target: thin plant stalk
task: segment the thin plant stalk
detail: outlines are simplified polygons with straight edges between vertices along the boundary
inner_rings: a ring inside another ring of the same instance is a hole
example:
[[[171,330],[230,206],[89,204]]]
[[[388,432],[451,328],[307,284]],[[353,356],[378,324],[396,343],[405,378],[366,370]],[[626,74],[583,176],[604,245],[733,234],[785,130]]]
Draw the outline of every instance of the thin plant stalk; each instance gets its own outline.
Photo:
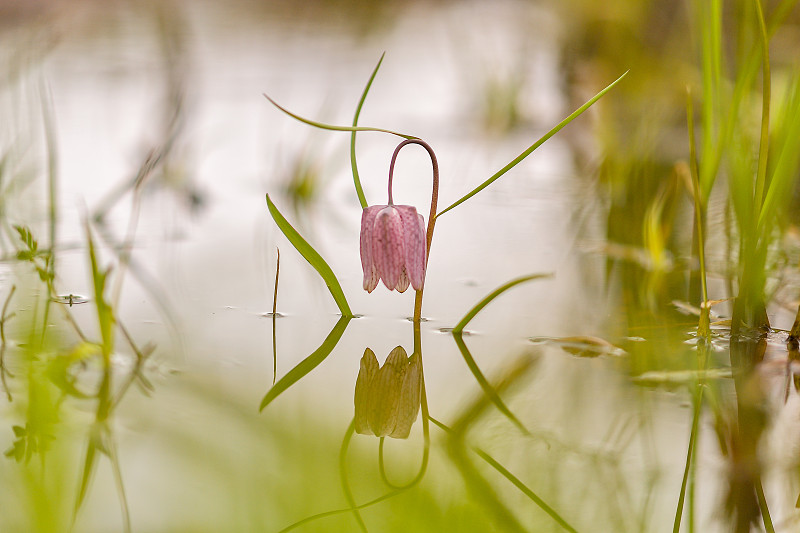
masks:
[[[771,83],[768,37],[762,9],[761,0],[755,0],[756,9],[759,26],[762,51],[762,114],[759,149],[758,164],[755,194],[755,220],[759,219],[765,191],[769,146]]]
[[[348,481],[346,463],[347,452],[351,440],[355,432],[355,419],[353,419],[350,424],[346,432],[340,449],[339,460],[339,469],[341,486],[348,504],[353,515],[361,530],[366,533],[367,528],[356,504]]]
[[[699,178],[699,168],[697,157],[694,129],[693,112],[691,94],[687,89],[687,122],[689,137],[690,159],[689,165],[694,204],[695,218],[695,225],[697,234],[698,254],[700,269],[700,278],[702,297],[700,320],[698,328],[698,335],[708,340],[710,333],[710,327],[708,297],[704,245],[704,224],[703,217],[704,213],[703,202],[701,196]]]
[[[277,253],[275,281],[274,286],[272,313],[272,340],[273,362],[273,386],[275,385],[277,373],[277,355],[276,328],[277,306],[278,287],[280,266],[280,252],[279,248],[276,248]]]
[[[385,51],[381,56],[370,77],[363,91],[355,112],[353,122],[353,129],[351,133],[350,150],[351,168],[353,176],[355,189],[362,209],[365,209],[368,205],[361,183],[357,167],[356,154],[356,137],[358,120],[363,106],[369,91],[377,73],[385,56]]]
[[[453,209],[459,205],[477,194],[490,185],[526,158],[538,148],[567,125],[579,116],[595,103],[609,91],[627,75],[628,70],[618,78],[577,109],[535,142],[514,159],[474,189],[437,214],[437,217]]]
[[[436,218],[436,212],[438,200],[439,182],[439,168],[437,159],[433,150],[427,142],[417,138],[411,138],[403,141],[397,146],[392,156],[389,169],[388,188],[389,205],[392,203],[392,188],[394,168],[399,151],[405,146],[411,144],[416,144],[422,146],[428,153],[430,157],[432,165],[432,190],[428,223],[426,231],[426,265],[430,258],[430,252]],[[416,291],[414,311],[413,319],[415,323],[421,320],[422,299],[424,287],[424,282],[423,287]]]
[[[407,139],[415,138],[414,136],[405,134],[382,128],[368,127],[360,127],[340,126],[328,124],[308,119],[296,114],[281,106],[265,93],[262,95],[273,104],[277,108],[284,113],[293,118],[308,125],[321,129],[336,131],[359,132],[381,132],[401,137]]]
[[[680,529],[688,481],[693,473],[695,463],[694,458],[696,453],[696,449],[703,398],[703,394],[705,387],[704,378],[697,384],[693,400],[693,416],[691,425],[689,442],[687,448],[685,465],[681,485],[673,526],[673,533],[678,533]],[[698,345],[698,350],[702,350],[702,354],[703,366],[705,367],[707,359],[706,351],[707,349],[705,342],[701,341]],[[693,520],[690,519],[690,530],[693,530]],[[690,506],[694,505],[690,500]],[[691,517],[694,512],[690,512]]]
[[[519,490],[552,518],[565,530],[572,533],[577,533],[576,529],[569,524],[564,518],[532,490],[489,454],[480,448],[476,447],[472,447],[472,451],[515,486]],[[453,430],[443,423],[432,417],[431,422],[448,434],[452,434]]]
[[[6,341],[5,330],[5,325],[7,321],[15,315],[15,313],[8,314],[8,308],[11,300],[16,290],[16,285],[12,285],[3,307],[0,317],[0,379],[9,403],[13,401],[13,399],[8,386],[6,378],[7,375],[13,378],[5,364]]]
[[[430,445],[430,433],[429,424],[430,418],[423,370],[420,377],[421,397],[422,431],[423,433],[423,455],[420,468],[412,480],[405,484],[396,484],[390,481],[386,473],[384,458],[384,447],[385,437],[380,437],[379,450],[379,469],[381,477],[384,483],[392,489],[400,491],[407,490],[419,483],[426,473],[429,459]],[[414,353],[419,354],[420,358],[420,364],[422,364],[421,337],[420,321],[416,319],[413,323],[414,329]]]

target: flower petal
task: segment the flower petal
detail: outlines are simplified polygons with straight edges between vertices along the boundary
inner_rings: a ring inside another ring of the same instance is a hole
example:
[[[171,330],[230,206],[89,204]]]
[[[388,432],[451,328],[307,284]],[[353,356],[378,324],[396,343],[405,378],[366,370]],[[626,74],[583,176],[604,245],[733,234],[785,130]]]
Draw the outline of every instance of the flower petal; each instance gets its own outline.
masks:
[[[397,424],[399,414],[399,403],[402,397],[402,389],[408,367],[408,357],[402,346],[398,346],[392,350],[381,368],[375,375],[370,386],[368,398],[368,420],[370,428],[376,436],[383,437],[394,432]]]
[[[403,293],[408,287],[410,283],[405,267],[404,267],[402,271],[396,287],[395,287],[398,292]]]
[[[362,212],[360,239],[360,251],[362,267],[364,276],[363,281],[363,289],[371,293],[378,284],[379,278],[378,272],[373,259],[372,250],[372,243],[375,217],[379,211],[387,207],[387,206],[376,205],[365,208]]]
[[[372,382],[379,369],[379,365],[374,353],[370,348],[366,348],[360,362],[360,368],[356,382],[354,398],[355,410],[354,420],[356,432],[360,434],[372,434],[368,422],[369,400],[369,389]]]
[[[423,217],[417,213],[416,209],[412,206],[395,206],[400,214],[403,224],[404,260],[405,269],[411,284],[415,290],[419,290],[423,287],[425,275],[426,263],[426,237]]]
[[[411,428],[417,417],[420,408],[421,400],[421,383],[422,369],[421,358],[418,353],[413,353],[408,362],[407,370],[404,375],[401,394],[398,407],[398,415],[394,430],[389,435],[390,437],[404,439],[409,436]]]
[[[371,238],[372,242],[372,259],[379,275],[386,287],[392,290],[396,288],[403,269],[404,262],[403,224],[400,214],[394,206],[388,206],[377,213]]]

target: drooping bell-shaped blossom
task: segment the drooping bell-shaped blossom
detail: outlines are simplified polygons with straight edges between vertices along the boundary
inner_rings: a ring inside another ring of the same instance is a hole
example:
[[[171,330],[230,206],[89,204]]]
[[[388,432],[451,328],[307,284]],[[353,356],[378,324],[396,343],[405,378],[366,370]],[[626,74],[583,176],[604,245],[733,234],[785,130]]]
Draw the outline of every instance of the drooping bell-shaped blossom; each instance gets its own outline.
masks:
[[[411,285],[415,290],[420,290],[424,283],[426,264],[426,236],[423,216],[418,214],[414,206],[394,204],[369,206],[362,211],[360,242],[361,261],[364,275],[363,288],[369,292],[375,289],[380,279],[389,290],[396,290],[402,293]]]
[[[402,293],[410,286],[419,292],[423,288],[430,244],[432,236],[437,205],[439,177],[438,164],[432,148],[425,142],[417,138],[410,138],[401,142],[394,151],[389,168],[388,185],[388,204],[365,207],[362,213],[360,239],[360,252],[363,271],[363,288],[371,293],[381,279],[389,290],[396,290]],[[433,180],[429,222],[426,228],[423,216],[418,213],[415,207],[408,205],[395,205],[392,196],[392,185],[394,166],[400,150],[411,143],[422,146],[429,154],[432,162]],[[418,312],[421,297],[417,297],[415,305],[415,317]]]
[[[394,438],[404,439],[408,437],[412,426],[417,417],[421,403],[422,377],[422,356],[415,352],[410,358],[402,347],[399,346],[392,350],[381,367],[374,353],[367,347],[361,360],[354,395],[355,413],[354,417],[355,431],[360,434],[373,435],[380,437],[388,436]]]

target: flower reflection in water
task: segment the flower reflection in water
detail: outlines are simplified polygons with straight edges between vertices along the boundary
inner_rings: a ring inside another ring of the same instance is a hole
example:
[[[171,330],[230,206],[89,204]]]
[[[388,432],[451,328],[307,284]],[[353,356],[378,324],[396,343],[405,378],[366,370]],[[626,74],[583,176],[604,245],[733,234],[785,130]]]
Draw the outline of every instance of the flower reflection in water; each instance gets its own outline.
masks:
[[[407,438],[419,412],[421,399],[422,373],[421,357],[417,351],[410,358],[401,346],[397,346],[390,353],[380,368],[374,352],[367,347],[360,363],[360,368],[355,388],[355,431],[360,434],[374,435],[380,437]]]

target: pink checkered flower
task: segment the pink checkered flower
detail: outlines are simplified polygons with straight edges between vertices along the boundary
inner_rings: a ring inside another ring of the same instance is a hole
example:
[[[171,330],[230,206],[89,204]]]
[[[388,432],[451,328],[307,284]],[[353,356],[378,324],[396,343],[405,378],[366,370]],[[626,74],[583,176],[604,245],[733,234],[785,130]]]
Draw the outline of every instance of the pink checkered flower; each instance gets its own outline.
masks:
[[[362,213],[360,240],[360,250],[363,273],[363,288],[370,293],[375,289],[380,279],[389,290],[396,290],[402,293],[411,285],[415,290],[421,290],[424,282],[426,265],[426,235],[423,216],[417,213],[416,207],[405,205],[393,205],[390,200],[390,205],[376,205],[365,208]]]
[[[439,176],[437,160],[431,147],[419,138],[410,138],[401,142],[396,148],[391,159],[388,180],[388,204],[365,207],[362,212],[360,238],[360,252],[363,271],[363,288],[368,292],[372,292],[381,280],[388,289],[403,293],[410,285],[417,291],[422,292],[436,212]],[[424,147],[431,157],[433,169],[433,182],[429,222],[426,230],[424,218],[417,211],[415,207],[408,205],[395,205],[392,196],[392,182],[395,163],[400,150],[411,143]],[[421,300],[421,292],[418,292],[415,307],[417,316]]]

